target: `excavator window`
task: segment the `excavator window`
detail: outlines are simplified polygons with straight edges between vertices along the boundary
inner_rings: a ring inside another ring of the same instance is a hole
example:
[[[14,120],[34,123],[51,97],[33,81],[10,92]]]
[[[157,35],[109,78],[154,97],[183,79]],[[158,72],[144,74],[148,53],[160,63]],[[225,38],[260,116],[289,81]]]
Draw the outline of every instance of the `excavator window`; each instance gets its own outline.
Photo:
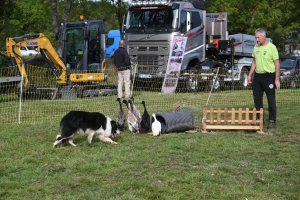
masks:
[[[82,71],[83,69],[83,60],[82,62],[83,54],[83,38],[84,36],[83,29],[77,28],[73,29],[71,29],[67,30],[66,37],[67,38],[66,43],[66,47],[65,51],[66,55],[66,65],[68,66],[69,70],[77,70]]]
[[[92,70],[94,71],[98,71],[102,70],[102,60],[104,59],[105,51],[105,31],[104,22],[100,20],[86,20],[84,23],[80,22],[68,23],[65,27],[63,35],[63,59],[66,65],[68,70],[72,72],[79,72]]]
[[[90,36],[88,44],[89,45],[88,50],[88,69],[91,70],[100,70],[101,66],[100,58],[101,52],[101,28],[99,23],[91,23],[90,26],[90,32],[89,34]]]

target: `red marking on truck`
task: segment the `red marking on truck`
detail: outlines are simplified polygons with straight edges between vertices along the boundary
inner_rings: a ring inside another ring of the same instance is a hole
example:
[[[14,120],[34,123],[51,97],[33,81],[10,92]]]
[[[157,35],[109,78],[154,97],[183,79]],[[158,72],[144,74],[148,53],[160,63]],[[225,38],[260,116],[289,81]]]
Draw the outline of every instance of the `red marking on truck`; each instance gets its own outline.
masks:
[[[183,7],[186,8],[194,8],[191,3],[185,3]]]
[[[197,30],[188,34],[187,35],[188,38],[192,37],[197,34],[203,31],[204,27],[200,28]]]

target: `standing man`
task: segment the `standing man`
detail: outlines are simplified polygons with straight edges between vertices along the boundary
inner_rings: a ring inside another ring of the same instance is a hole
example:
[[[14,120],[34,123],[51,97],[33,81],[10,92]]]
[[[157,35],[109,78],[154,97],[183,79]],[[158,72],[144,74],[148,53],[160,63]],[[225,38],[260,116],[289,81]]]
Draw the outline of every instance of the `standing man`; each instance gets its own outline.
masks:
[[[123,96],[122,87],[123,89],[123,82],[125,85],[125,98],[129,98],[131,96],[130,91],[130,71],[131,65],[129,56],[125,48],[125,42],[124,40],[120,40],[119,44],[119,48],[114,52],[114,63],[117,69],[118,73],[118,98],[120,98],[120,100]]]
[[[268,129],[276,128],[276,107],[275,88],[280,89],[280,68],[278,52],[276,46],[266,40],[266,33],[263,29],[259,28],[255,32],[256,44],[252,53],[253,59],[250,70],[247,80],[249,84],[252,84],[253,95],[254,99],[254,103],[257,110],[263,107],[263,94],[265,91],[267,98],[268,102],[269,120]],[[252,82],[251,78],[254,74]]]

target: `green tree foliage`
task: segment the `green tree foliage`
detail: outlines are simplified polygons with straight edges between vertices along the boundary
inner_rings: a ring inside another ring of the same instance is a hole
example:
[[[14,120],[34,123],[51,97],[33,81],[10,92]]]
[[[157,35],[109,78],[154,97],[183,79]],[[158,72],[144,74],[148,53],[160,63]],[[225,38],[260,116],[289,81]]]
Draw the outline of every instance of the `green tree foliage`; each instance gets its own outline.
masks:
[[[24,34],[42,32],[48,37],[55,46],[55,35],[59,27],[60,23],[67,21],[78,21],[80,14],[84,15],[86,19],[106,19],[106,30],[121,28],[122,21],[128,5],[127,1],[121,0],[102,0],[98,1],[86,0],[24,0],[20,1],[10,0],[2,0],[0,3],[0,15],[1,19],[0,28],[0,50],[5,50],[5,38],[19,36]],[[207,12],[228,12],[228,26],[229,32],[253,34],[256,28],[261,27],[266,29],[268,37],[272,38],[274,43],[283,55],[285,43],[289,43],[298,44],[298,35],[300,31],[300,22],[298,19],[300,12],[300,0],[284,0],[280,1],[268,0],[251,0],[247,1],[235,0],[226,1],[222,0],[205,0]],[[67,7],[68,3],[72,3],[69,12]],[[51,7],[51,2],[56,3],[56,7]],[[55,11],[58,15],[54,16]]]
[[[0,23],[1,21],[0,26],[0,33],[5,29],[8,22],[9,22],[10,14],[15,8],[16,6],[15,2],[12,0],[4,0],[0,1],[0,20],[1,18]]]
[[[120,2],[117,4],[108,0],[97,1],[85,0],[24,0],[20,1],[10,0],[0,1],[0,15],[1,19],[0,30],[0,50],[5,51],[5,39],[8,37],[17,37],[26,34],[42,32],[49,38],[52,44],[56,46],[55,36],[61,23],[68,21],[78,21],[81,14],[84,15],[85,19],[106,19],[106,29],[107,33],[111,29],[119,29],[120,25],[122,22],[122,17],[126,10],[128,3],[126,2]],[[71,2],[71,5],[67,4]],[[70,8],[66,7],[70,6]]]
[[[52,31],[51,24],[51,16],[49,10],[49,4],[45,7],[41,0],[24,0],[16,2],[17,1],[8,1],[8,0],[4,7],[0,6],[5,11],[4,16],[1,17],[5,23],[2,31],[0,37],[0,49],[5,51],[5,39],[8,37],[15,37],[20,36],[26,34],[41,32],[45,33],[47,35],[51,35]]]

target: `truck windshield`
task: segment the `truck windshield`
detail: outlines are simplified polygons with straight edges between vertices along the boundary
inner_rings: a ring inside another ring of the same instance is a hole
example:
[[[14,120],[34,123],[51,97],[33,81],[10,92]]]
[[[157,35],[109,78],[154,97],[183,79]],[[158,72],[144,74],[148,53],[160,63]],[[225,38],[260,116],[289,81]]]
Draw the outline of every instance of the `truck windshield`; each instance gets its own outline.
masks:
[[[179,8],[169,7],[164,6],[166,7],[142,7],[134,8],[128,11],[126,23],[126,29],[135,28],[157,28],[161,27],[168,28],[177,28],[178,24],[178,18]]]
[[[293,69],[295,61],[295,59],[293,58],[281,58],[279,59],[280,63],[280,68],[290,70],[288,69]]]

